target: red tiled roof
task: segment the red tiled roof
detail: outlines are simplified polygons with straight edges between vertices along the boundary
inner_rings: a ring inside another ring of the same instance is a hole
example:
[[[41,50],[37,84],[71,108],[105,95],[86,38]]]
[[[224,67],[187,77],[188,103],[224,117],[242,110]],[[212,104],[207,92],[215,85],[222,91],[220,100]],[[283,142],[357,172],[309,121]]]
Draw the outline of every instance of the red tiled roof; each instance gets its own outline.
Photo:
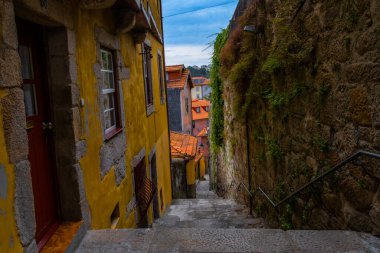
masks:
[[[195,86],[200,86],[209,85],[210,83],[210,79],[209,79],[205,77],[192,77],[193,82]],[[202,82],[197,83],[199,82],[196,80],[200,80]]]
[[[193,158],[196,156],[197,150],[197,138],[190,135],[171,131],[170,133],[170,137],[171,153],[173,157],[189,158]]]
[[[205,108],[210,106],[210,102],[206,100],[199,100],[195,99],[197,100],[192,100],[192,119],[195,120],[208,119],[209,117],[209,113]],[[198,112],[197,113],[196,108],[200,108],[200,111]]]
[[[171,80],[167,80],[167,87],[170,88],[184,88],[186,84],[187,81],[189,81],[190,88],[192,88],[194,87],[191,79],[190,71],[183,66],[185,65],[175,65],[173,66],[166,66],[165,69],[166,72],[179,72],[182,74],[181,75],[180,79]]]
[[[166,66],[165,69],[166,72],[180,71],[186,67],[182,64],[183,65],[178,65]]]
[[[195,107],[199,107],[204,106],[202,107],[210,106],[210,101],[206,100],[201,100],[196,99],[192,100],[192,105],[193,109]]]

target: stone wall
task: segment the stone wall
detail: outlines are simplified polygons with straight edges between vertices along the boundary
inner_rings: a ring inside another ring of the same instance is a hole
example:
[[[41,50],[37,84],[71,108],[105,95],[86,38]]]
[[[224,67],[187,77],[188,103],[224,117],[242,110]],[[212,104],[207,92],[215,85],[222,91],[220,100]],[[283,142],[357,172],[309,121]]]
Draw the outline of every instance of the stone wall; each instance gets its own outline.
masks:
[[[240,29],[233,32],[222,52],[222,64],[224,68],[225,132],[225,145],[214,157],[214,168],[217,173],[219,192],[248,204],[247,194],[230,185],[241,182],[248,184],[248,162],[251,164],[251,191],[261,186],[274,200],[279,201],[293,191],[338,163],[359,149],[380,153],[380,2],[376,0],[352,1],[297,1],[289,0],[281,2],[260,0],[249,6],[239,20]],[[270,224],[284,228],[323,229],[349,229],[380,234],[380,160],[364,158],[355,162],[310,188],[279,209],[279,216],[261,197],[255,198],[253,207],[257,215],[264,216]],[[256,28],[254,33],[242,32],[240,27],[254,24]]]

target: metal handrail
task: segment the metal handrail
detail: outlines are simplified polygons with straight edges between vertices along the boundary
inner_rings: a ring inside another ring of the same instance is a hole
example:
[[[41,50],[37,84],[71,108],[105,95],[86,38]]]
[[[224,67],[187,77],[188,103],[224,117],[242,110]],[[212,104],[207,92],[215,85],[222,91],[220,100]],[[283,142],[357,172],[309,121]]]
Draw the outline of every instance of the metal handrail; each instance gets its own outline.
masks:
[[[272,207],[276,209],[283,204],[293,197],[301,192],[310,186],[317,182],[348,164],[352,162],[361,156],[366,156],[378,159],[380,159],[380,154],[370,152],[362,150],[359,150],[326,172],[322,174],[308,183],[304,185],[280,201],[276,204],[274,202],[265,192],[261,187],[258,187],[253,193],[253,195],[249,194],[252,198],[256,197],[258,193],[261,193],[265,198],[271,205]]]

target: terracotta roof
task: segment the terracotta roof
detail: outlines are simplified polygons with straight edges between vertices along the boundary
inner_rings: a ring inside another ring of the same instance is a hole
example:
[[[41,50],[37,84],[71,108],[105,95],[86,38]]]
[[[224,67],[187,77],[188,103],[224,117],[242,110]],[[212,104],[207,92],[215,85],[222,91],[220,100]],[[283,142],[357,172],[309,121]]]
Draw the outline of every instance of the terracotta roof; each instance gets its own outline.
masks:
[[[181,78],[179,79],[171,80],[167,80],[167,87],[170,88],[184,88],[187,81],[189,81],[190,88],[194,88],[193,83],[191,79],[190,71],[183,66],[185,65],[175,65],[173,66],[166,66],[165,71],[168,72],[181,72]]]
[[[201,137],[208,136],[208,129],[206,126],[205,128],[201,130],[197,136],[197,137]]]
[[[171,131],[170,133],[170,137],[171,153],[173,157],[189,158],[193,158],[196,156],[197,150],[197,138],[190,135]]]
[[[165,71],[167,72],[180,71],[186,67],[182,64],[181,65],[177,65],[167,66],[165,67]]]
[[[193,83],[196,86],[200,86],[209,85],[210,83],[210,79],[209,79],[205,77],[192,77]]]
[[[209,113],[210,112],[206,111],[206,107],[208,107],[210,106],[210,102],[206,100],[199,100],[195,99],[197,100],[192,100],[192,119],[195,120],[208,119],[209,117]],[[198,113],[196,110],[196,108],[200,108]]]
[[[201,100],[196,99],[192,100],[192,105],[193,109],[195,107],[199,107],[204,106],[202,107],[210,106],[210,101],[206,100]]]

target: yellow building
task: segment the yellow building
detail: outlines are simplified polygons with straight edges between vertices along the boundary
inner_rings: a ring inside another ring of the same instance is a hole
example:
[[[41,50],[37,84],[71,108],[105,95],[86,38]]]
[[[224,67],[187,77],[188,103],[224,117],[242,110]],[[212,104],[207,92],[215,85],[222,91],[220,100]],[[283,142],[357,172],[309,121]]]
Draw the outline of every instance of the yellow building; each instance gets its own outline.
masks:
[[[163,213],[172,200],[168,122],[164,70],[164,54],[161,5],[161,1],[130,0],[0,0],[1,43],[0,62],[0,252],[36,252],[50,246],[52,236],[60,240],[58,231],[73,231],[67,245],[73,240],[78,241],[87,229],[120,228],[130,228],[149,224]]]

